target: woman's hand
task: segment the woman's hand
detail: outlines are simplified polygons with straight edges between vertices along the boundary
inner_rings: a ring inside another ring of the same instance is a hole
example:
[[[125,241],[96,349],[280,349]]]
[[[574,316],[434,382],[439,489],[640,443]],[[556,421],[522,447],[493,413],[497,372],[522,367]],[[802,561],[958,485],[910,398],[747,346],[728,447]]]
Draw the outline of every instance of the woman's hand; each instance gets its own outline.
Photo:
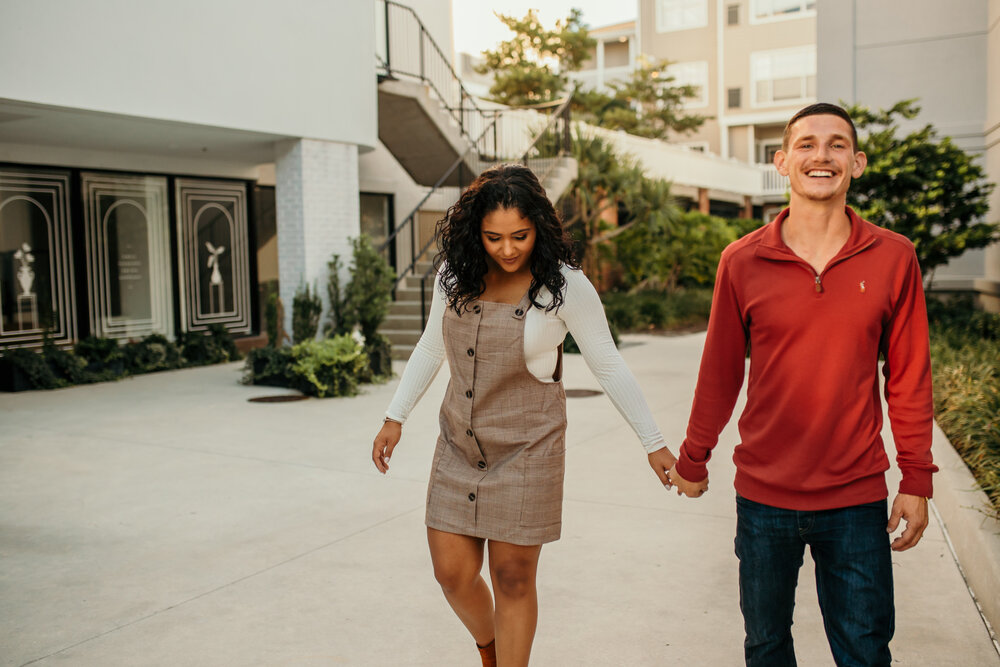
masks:
[[[388,471],[390,457],[401,436],[401,429],[402,425],[398,422],[390,420],[386,420],[383,424],[379,432],[375,437],[373,446],[372,459],[377,469],[384,474]]]
[[[666,446],[651,453],[647,456],[649,464],[666,489],[670,489],[672,485],[667,473],[673,467],[677,459]]]

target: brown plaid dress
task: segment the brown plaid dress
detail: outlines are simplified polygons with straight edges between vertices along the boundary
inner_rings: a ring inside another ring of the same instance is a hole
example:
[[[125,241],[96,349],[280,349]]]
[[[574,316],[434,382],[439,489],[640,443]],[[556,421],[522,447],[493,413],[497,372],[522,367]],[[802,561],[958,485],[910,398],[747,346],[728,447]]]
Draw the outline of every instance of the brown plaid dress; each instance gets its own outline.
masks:
[[[552,383],[540,381],[527,369],[524,357],[524,318],[531,305],[526,294],[517,305],[476,301],[460,316],[450,307],[444,315],[443,332],[451,377],[440,413],[440,429],[428,488],[426,525],[437,530],[524,545],[536,545],[556,540],[560,537],[565,453],[566,410],[564,390],[561,381],[561,359]]]

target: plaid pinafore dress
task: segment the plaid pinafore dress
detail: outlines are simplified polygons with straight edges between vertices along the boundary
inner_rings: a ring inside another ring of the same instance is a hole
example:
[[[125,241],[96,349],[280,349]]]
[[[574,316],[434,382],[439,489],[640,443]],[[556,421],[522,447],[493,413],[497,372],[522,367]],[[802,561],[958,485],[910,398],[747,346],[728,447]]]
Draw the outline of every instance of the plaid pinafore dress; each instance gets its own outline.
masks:
[[[542,382],[527,369],[524,356],[524,321],[531,304],[526,294],[517,305],[475,301],[460,316],[448,307],[443,319],[443,335],[451,376],[440,413],[440,434],[436,447],[427,495],[426,526],[443,531],[523,545],[536,545],[556,540],[560,537],[565,454],[566,407],[561,375],[561,346],[554,382]]]

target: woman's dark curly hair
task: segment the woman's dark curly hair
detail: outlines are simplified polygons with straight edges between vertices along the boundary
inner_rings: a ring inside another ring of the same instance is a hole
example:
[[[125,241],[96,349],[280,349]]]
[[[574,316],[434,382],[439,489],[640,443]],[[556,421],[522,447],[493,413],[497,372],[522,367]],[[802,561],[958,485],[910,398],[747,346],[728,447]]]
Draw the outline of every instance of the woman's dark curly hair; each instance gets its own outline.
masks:
[[[484,171],[465,191],[437,225],[439,247],[436,262],[444,261],[441,283],[450,307],[460,314],[473,301],[479,298],[485,290],[485,277],[488,268],[487,255],[481,240],[481,224],[484,217],[497,209],[515,209],[534,224],[536,232],[535,241],[530,260],[532,279],[528,294],[533,306],[540,308],[544,307],[536,300],[540,289],[546,286],[553,298],[546,311],[557,309],[563,302],[564,278],[561,273],[561,263],[575,268],[579,267],[572,242],[552,204],[533,172],[527,167],[517,164],[503,164]]]

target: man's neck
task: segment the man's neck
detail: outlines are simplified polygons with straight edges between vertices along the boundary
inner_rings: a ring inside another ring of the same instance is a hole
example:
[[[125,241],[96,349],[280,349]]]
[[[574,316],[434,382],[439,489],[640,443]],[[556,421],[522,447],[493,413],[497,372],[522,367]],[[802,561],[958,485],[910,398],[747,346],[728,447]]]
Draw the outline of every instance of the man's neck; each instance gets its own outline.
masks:
[[[782,224],[781,231],[782,240],[794,253],[807,262],[819,273],[844,245],[849,237],[851,229],[850,219],[845,211],[846,201],[843,197],[837,200],[820,202],[797,197],[793,194],[789,207],[789,214]]]

